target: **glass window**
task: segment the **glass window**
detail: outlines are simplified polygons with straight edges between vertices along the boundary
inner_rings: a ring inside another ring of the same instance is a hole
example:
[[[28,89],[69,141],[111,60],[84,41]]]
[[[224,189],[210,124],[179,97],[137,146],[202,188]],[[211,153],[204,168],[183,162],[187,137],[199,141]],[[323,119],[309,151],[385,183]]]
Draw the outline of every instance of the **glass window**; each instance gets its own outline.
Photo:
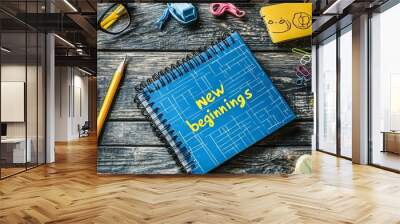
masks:
[[[345,157],[352,158],[352,37],[351,26],[343,31],[340,37],[340,97],[340,154]]]
[[[397,170],[400,170],[400,102],[399,98],[400,94],[400,70],[398,58],[398,54],[400,51],[400,43],[398,40],[398,30],[394,28],[398,26],[398,21],[400,21],[400,4],[399,4],[379,14],[375,14],[371,19],[371,45],[371,69],[371,96],[370,100],[371,140],[372,141],[371,150],[372,163],[378,165]]]
[[[46,86],[45,81],[46,81],[45,76],[45,63],[46,57],[45,46],[46,42],[45,35],[39,32],[38,39],[39,37],[38,44],[38,75],[37,80],[38,84],[37,88],[38,92],[38,113],[37,111],[38,117],[38,134],[37,138],[38,156],[37,161],[39,165],[45,163],[45,152],[46,154],[45,147],[45,98],[46,100],[45,91]]]
[[[0,12],[0,45],[1,49],[0,68],[0,86],[1,98],[0,96],[1,126],[0,163],[0,178],[6,177],[36,166],[45,162],[45,69],[44,69],[46,53],[45,52],[45,35],[40,32],[7,14]],[[43,1],[34,1],[30,2],[24,1],[6,1],[1,6],[18,13],[23,16],[25,12],[32,14],[42,12]]]
[[[336,154],[336,36],[333,36],[324,43],[320,44],[318,48],[318,100],[318,148],[317,149]]]
[[[26,123],[25,110],[26,106],[25,102],[26,96],[26,75],[27,73],[26,58],[27,53],[26,48],[26,32],[2,32],[1,37],[1,47],[8,50],[1,50],[1,98],[1,107],[0,105],[1,114],[2,134],[0,147],[1,153],[1,177],[6,177],[17,173],[26,170],[26,161],[30,162],[30,154],[31,152],[26,140]]]

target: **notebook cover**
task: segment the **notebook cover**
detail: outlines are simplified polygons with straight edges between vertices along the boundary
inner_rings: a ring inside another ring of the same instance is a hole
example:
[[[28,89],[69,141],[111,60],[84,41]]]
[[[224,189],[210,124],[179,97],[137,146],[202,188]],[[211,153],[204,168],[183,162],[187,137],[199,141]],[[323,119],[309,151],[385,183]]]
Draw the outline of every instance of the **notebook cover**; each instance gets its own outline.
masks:
[[[162,114],[162,119],[167,121],[176,136],[175,142],[181,142],[188,150],[195,162],[195,166],[190,172],[194,174],[205,174],[280,128],[295,118],[295,114],[258,63],[238,33],[235,32],[225,40],[229,42],[229,47],[222,43],[212,46],[218,53],[205,63],[199,65],[159,90],[153,91],[155,86],[160,83],[156,82],[143,89],[150,97],[149,102],[144,102],[145,105],[152,104],[152,109],[157,108],[158,114]],[[156,115],[151,117],[156,120]]]
[[[260,13],[263,18],[266,25],[268,29],[269,34],[273,43],[277,43],[312,35],[312,3],[284,3],[282,4],[278,4],[267,6],[261,8]]]

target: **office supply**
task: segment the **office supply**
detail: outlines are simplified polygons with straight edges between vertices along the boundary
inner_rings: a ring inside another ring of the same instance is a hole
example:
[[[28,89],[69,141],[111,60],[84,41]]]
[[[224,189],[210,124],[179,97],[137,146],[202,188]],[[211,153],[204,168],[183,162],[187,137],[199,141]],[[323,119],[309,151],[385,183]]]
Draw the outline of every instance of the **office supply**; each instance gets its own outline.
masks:
[[[292,48],[292,52],[297,54],[301,56],[300,63],[300,64],[305,65],[311,62],[311,53],[308,52],[304,50],[297,48]]]
[[[226,35],[210,47],[198,52],[161,72],[157,73],[150,79],[136,87],[137,95],[135,100],[143,110],[147,118],[151,120],[157,135],[165,141],[177,157],[186,172],[196,174],[203,174],[208,172],[280,128],[295,118],[295,114],[258,63],[255,58],[238,33],[236,32],[230,35]]]
[[[400,131],[385,131],[380,133],[384,134],[383,135],[383,148],[382,152],[389,152],[393,153],[400,154]]]
[[[298,77],[296,81],[297,86],[298,85],[302,85],[306,84],[306,82],[311,80],[311,74],[310,72],[305,66],[301,65],[296,67],[296,76]]]
[[[126,30],[131,24],[132,20],[132,17],[127,4],[120,4],[114,3],[116,4],[113,4],[102,13],[99,20],[98,21],[98,28],[102,31],[109,34],[113,34],[114,35],[119,34]]]
[[[236,17],[241,17],[245,16],[245,11],[243,11],[236,7],[234,4],[230,3],[211,3],[210,6],[209,10],[212,15],[217,16],[221,16],[225,14],[226,11]]]
[[[25,110],[25,82],[8,82],[2,81],[1,84],[1,112],[1,122],[24,122],[25,118],[24,114]]]
[[[308,52],[302,49],[296,48],[292,48],[292,52],[301,56],[300,60],[300,64],[302,65],[296,67],[295,69],[296,71],[296,76],[298,77],[296,80],[296,84],[300,86],[301,86],[307,83],[306,82],[311,80],[311,73],[307,67],[304,66],[308,65],[311,61],[311,54]]]
[[[116,8],[112,10],[110,14],[105,18],[101,22],[101,27],[105,29],[109,29],[119,18],[125,14],[126,14],[126,12],[125,8],[122,4],[118,4]]]
[[[125,56],[124,60],[121,62],[113,76],[108,89],[101,108],[97,119],[97,138],[100,136],[104,123],[107,117],[108,113],[120,84],[120,82],[124,74],[124,71],[126,66],[127,56]]]
[[[292,48],[292,52],[300,55],[301,56],[306,55],[310,55],[312,54],[302,49],[298,48]]]
[[[261,8],[260,13],[263,18],[266,25],[268,29],[269,34],[273,43],[279,43],[303,37],[310,36],[312,32],[312,3],[281,3],[283,4],[278,4],[267,6]]]
[[[165,24],[171,16],[175,19],[180,23],[186,25],[190,24],[197,20],[197,11],[194,5],[190,3],[167,3],[167,7],[164,11],[162,16],[159,18],[155,24],[158,29],[162,29]]]

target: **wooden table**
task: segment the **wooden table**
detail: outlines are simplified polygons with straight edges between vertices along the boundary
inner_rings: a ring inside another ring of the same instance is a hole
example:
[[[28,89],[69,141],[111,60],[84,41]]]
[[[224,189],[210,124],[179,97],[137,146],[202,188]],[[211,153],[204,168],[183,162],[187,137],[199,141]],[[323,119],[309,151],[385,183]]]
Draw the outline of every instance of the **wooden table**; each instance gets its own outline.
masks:
[[[277,46],[271,42],[259,13],[260,8],[265,4],[242,3],[236,5],[247,12],[245,19],[240,19],[229,16],[221,18],[214,18],[208,11],[209,4],[204,3],[196,4],[199,10],[199,22],[187,28],[179,24],[173,19],[168,22],[162,31],[156,30],[154,23],[163,12],[166,4],[132,3],[133,23],[128,31],[118,36],[114,36],[98,31],[98,68],[97,72],[98,100],[98,111],[101,105],[113,73],[124,56],[128,55],[128,65],[125,76],[104,128],[104,133],[99,140],[97,165],[98,173],[129,174],[173,174],[182,173],[164,145],[153,133],[150,124],[141,114],[134,102],[135,92],[134,88],[139,82],[148,78],[153,74],[200,47],[211,43],[218,34],[231,28],[237,30],[252,50],[260,63],[271,78],[273,82],[286,98],[298,116],[296,120],[219,167],[212,173],[289,173],[293,171],[295,160],[304,153],[311,153],[311,138],[313,127],[313,101],[310,83],[306,86],[296,86],[296,78],[295,67],[299,65],[300,56],[291,53],[291,48],[295,47],[310,50],[311,44],[311,38],[306,38]],[[108,4],[104,3],[98,5],[99,14],[104,11]]]
[[[2,150],[2,154],[0,159],[4,160],[3,163],[8,164],[21,164],[25,165],[26,162],[31,162],[32,150],[31,151],[32,146],[32,142],[31,138],[4,138],[6,139],[1,139]],[[27,147],[24,146],[27,145]]]
[[[390,152],[398,154],[400,154],[400,131],[385,131],[380,133],[384,134],[383,135],[383,148],[382,152]]]

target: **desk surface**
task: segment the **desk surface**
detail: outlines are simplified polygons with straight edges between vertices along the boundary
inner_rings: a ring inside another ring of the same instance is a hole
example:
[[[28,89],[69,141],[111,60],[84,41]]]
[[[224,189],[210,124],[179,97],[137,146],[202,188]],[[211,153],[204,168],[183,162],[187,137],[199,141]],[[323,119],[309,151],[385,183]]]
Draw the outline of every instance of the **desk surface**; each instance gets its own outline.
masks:
[[[25,138],[7,138],[3,139],[2,137],[1,142],[2,143],[18,143],[25,142]],[[29,139],[28,140],[29,142]]]
[[[400,136],[400,131],[383,131],[380,133],[389,134],[399,134]]]
[[[173,19],[168,22],[162,32],[156,29],[153,23],[161,16],[166,4],[132,3],[134,17],[129,31],[118,36],[108,35],[98,30],[98,59],[97,78],[98,98],[97,104],[99,110],[113,73],[126,54],[129,58],[125,76],[104,127],[104,132],[99,140],[97,168],[99,173],[151,174],[172,174],[181,172],[173,158],[168,152],[164,144],[155,136],[149,123],[140,112],[133,100],[135,93],[134,86],[200,47],[210,44],[218,33],[233,28],[238,31],[254,53],[259,62],[270,76],[273,82],[285,97],[297,114],[298,119],[227,162],[212,172],[223,173],[289,173],[293,171],[295,160],[304,153],[311,153],[311,139],[313,128],[313,97],[310,86],[296,86],[296,77],[295,67],[300,65],[299,56],[291,52],[291,48],[295,47],[310,50],[311,44],[310,37],[288,43],[278,45],[272,44],[259,13],[260,8],[266,4],[243,3],[236,5],[247,12],[245,18],[240,19],[229,16],[222,18],[216,18],[208,12],[209,3],[196,4],[199,10],[199,21],[194,26],[186,27],[179,24]],[[106,4],[99,4],[98,10],[100,15],[110,5]]]

